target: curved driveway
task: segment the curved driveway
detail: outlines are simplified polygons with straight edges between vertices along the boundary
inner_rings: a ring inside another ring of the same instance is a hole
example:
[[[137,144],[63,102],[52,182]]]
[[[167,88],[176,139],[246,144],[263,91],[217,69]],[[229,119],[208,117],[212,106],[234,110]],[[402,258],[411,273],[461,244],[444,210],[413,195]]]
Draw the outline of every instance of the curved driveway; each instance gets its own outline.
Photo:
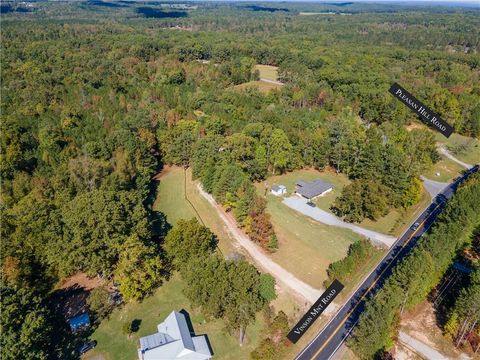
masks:
[[[468,164],[460,160],[455,157],[444,147],[439,147],[436,149],[440,152],[439,153],[445,156],[451,160],[459,164],[467,169],[469,169],[474,166],[470,164]]]
[[[324,289],[316,289],[307,284],[299,279],[272,260],[262,251],[260,247],[251,241],[237,226],[235,220],[220,207],[211,195],[204,191],[199,183],[197,187],[200,193],[216,210],[219,216],[226,226],[228,230],[236,240],[248,253],[259,266],[269,273],[276,279],[277,283],[282,284],[304,298],[311,304],[315,302],[319,298]],[[325,313],[332,312],[337,308],[331,305]]]
[[[283,200],[283,203],[289,207],[319,222],[329,225],[347,228],[359,234],[371,239],[373,241],[382,245],[389,247],[396,241],[396,238],[388,235],[365,229],[361,227],[341,220],[334,215],[321,209],[307,205],[307,200],[294,195]]]

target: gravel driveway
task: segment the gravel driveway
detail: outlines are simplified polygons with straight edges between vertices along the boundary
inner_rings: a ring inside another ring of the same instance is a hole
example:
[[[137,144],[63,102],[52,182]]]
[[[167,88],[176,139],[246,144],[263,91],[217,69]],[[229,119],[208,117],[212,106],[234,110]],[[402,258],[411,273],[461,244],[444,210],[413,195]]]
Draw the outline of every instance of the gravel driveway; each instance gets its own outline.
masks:
[[[429,360],[449,360],[449,358],[444,356],[436,350],[401,331],[399,333],[399,340],[404,344],[413,349],[418,353],[424,357]]]
[[[289,207],[311,218],[327,225],[337,226],[349,229],[368,238],[377,243],[389,247],[396,241],[396,238],[388,235],[365,229],[359,226],[345,222],[328,212],[318,208],[307,205],[307,200],[296,195],[283,199],[283,203]]]
[[[439,147],[438,149],[437,147],[438,152],[453,161],[468,169],[469,169],[474,166],[473,165],[466,163],[458,159],[451,154],[447,149],[443,147]]]
[[[242,247],[246,250],[256,263],[260,267],[272,275],[276,280],[278,284],[293,290],[296,294],[300,295],[309,302],[313,303],[319,298],[324,289],[316,289],[302,281],[286,270],[267,256],[260,247],[251,241],[237,226],[235,220],[220,207],[211,195],[205,192],[199,184],[197,187],[201,195],[213,206],[231,234]],[[333,312],[336,308],[335,304],[332,304],[326,309],[325,314]]]

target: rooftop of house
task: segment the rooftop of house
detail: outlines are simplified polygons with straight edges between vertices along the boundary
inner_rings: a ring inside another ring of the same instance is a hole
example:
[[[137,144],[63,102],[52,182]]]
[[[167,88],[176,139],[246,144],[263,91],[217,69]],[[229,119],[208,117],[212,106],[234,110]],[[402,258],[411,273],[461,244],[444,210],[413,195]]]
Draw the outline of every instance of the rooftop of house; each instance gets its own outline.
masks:
[[[201,336],[192,336],[185,315],[174,310],[162,323],[157,326],[158,333],[140,338],[139,360],[162,360],[166,359],[205,360],[210,359],[212,355],[205,335]]]
[[[320,195],[326,191],[333,189],[331,184],[320,179],[318,179],[308,182],[303,180],[299,180],[296,184],[297,187],[296,192],[301,195],[305,197],[310,199]]]

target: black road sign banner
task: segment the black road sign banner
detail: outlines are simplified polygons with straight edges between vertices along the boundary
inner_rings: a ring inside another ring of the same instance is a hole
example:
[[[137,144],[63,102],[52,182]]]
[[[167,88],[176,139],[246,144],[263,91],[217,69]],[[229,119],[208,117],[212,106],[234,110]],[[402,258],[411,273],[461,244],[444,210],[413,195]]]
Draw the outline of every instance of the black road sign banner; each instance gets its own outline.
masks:
[[[291,342],[296,343],[303,335],[314,322],[342,290],[345,286],[335,279],[332,284],[325,291],[302,318],[293,328],[289,333],[287,337]]]
[[[413,111],[417,113],[422,119],[424,123],[443,134],[447,138],[452,134],[453,128],[437,114],[431,110],[422,103],[397,83],[394,83],[389,90],[390,93],[402,102]]]

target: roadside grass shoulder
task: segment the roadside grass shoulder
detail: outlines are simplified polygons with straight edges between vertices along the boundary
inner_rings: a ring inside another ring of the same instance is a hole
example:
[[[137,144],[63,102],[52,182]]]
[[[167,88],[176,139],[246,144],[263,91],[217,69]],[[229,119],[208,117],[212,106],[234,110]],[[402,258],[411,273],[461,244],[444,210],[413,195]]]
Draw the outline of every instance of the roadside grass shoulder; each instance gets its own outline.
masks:
[[[460,160],[470,164],[480,163],[480,140],[475,138],[468,137],[457,134],[452,134],[447,140],[442,134],[437,134],[436,137],[437,142],[445,146],[452,154],[454,156]]]
[[[423,174],[428,179],[440,182],[449,182],[461,173],[465,169],[459,164],[447,158],[442,157],[442,159],[435,164],[434,164],[432,168],[427,171]],[[439,176],[436,175],[439,174]]]
[[[165,319],[171,311],[185,309],[189,314],[196,334],[207,334],[213,350],[215,359],[249,359],[249,354],[259,343],[265,323],[261,314],[257,314],[257,319],[255,323],[247,327],[246,334],[246,341],[240,346],[237,335],[227,333],[225,321],[217,319],[207,319],[202,312],[192,306],[182,292],[186,285],[179,274],[174,274],[170,280],[166,282],[151,296],[141,302],[129,303],[114,311],[107,320],[103,321],[93,334],[91,338],[97,341],[97,347],[81,359],[85,360],[94,359],[96,355],[101,355],[107,360],[133,360],[137,359],[138,338],[157,332],[157,325]],[[133,320],[141,321],[138,332],[134,333],[129,337],[122,333],[122,325]]]

